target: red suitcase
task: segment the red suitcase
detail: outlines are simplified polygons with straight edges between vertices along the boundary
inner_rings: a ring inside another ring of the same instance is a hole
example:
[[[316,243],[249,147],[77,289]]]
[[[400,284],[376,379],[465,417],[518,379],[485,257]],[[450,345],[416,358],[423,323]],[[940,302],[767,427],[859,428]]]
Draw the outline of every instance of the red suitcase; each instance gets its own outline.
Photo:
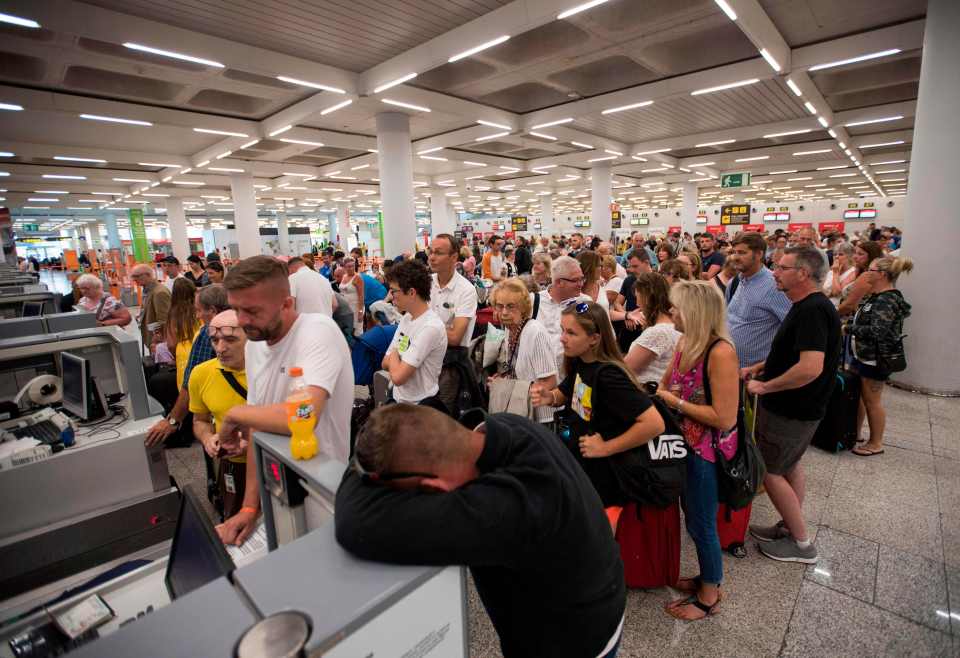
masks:
[[[676,503],[665,509],[628,503],[620,515],[615,536],[620,548],[621,558],[624,565],[625,580],[628,587],[644,589],[675,585],[679,577],[680,555],[680,505]]]
[[[739,510],[733,510],[722,503],[718,506],[717,523],[717,529],[721,547],[735,557],[740,558],[746,557],[746,552],[744,544],[750,518],[752,503]]]

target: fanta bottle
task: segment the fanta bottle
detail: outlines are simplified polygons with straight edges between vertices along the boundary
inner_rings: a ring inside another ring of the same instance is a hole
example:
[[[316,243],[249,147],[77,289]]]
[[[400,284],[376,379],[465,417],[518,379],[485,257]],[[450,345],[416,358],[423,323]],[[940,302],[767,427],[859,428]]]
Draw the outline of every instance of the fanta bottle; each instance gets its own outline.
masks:
[[[303,379],[302,367],[290,367],[289,374],[291,378],[290,391],[286,399],[286,408],[288,420],[288,427],[291,433],[290,446],[291,457],[298,460],[306,460],[312,458],[317,452],[317,442],[314,433],[314,428],[316,424],[316,414],[313,404],[313,399]]]

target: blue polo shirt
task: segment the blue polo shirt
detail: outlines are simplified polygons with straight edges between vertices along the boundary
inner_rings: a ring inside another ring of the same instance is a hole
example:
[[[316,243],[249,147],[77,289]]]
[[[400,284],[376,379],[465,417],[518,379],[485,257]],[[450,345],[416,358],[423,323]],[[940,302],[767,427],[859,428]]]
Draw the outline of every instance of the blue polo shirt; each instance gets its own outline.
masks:
[[[741,368],[766,360],[775,334],[792,306],[791,302],[782,291],[778,290],[772,272],[764,266],[757,273],[750,277],[738,274],[739,283],[732,297],[728,302],[727,314],[730,333],[737,351]]]

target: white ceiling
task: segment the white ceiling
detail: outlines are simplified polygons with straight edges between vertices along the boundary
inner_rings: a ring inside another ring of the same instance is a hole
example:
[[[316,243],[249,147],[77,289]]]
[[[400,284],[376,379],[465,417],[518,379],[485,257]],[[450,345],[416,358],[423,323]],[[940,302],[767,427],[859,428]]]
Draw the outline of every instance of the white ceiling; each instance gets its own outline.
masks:
[[[22,106],[23,111],[0,111],[0,152],[2,199],[16,213],[64,218],[93,216],[74,209],[145,202],[155,209],[178,196],[195,215],[230,213],[229,168],[254,174],[263,211],[286,207],[308,215],[347,201],[374,210],[379,200],[375,119],[380,111],[403,111],[410,114],[418,208],[426,209],[429,195],[442,192],[460,209],[536,212],[542,194],[554,194],[554,211],[588,209],[591,161],[613,155],[615,196],[628,206],[674,203],[682,184],[697,178],[703,202],[723,198],[715,177],[722,171],[751,171],[758,182],[747,194],[760,201],[862,194],[902,194],[908,178],[926,2],[914,0],[726,0],[739,17],[733,22],[714,0],[611,0],[561,20],[556,17],[578,0],[327,0],[311,3],[288,0],[46,0],[10,0],[2,11],[40,23],[37,29],[0,23],[0,102]],[[123,47],[126,42],[174,51],[214,62],[189,62]],[[818,71],[817,65],[893,49],[899,53]],[[452,55],[502,36],[508,40],[451,64]],[[81,113],[151,122],[148,127],[86,120]],[[696,90],[756,78],[756,82],[730,90],[691,95]],[[374,89],[411,72],[418,76],[385,92]],[[279,79],[278,75],[332,87],[326,91]],[[758,54],[763,47],[784,69],[778,73]],[[383,98],[429,108],[429,112],[384,104]],[[613,113],[603,111],[648,101],[653,104]],[[105,160],[101,163],[57,160],[57,156]],[[787,86],[788,78],[803,92],[799,97]],[[83,176],[79,179],[50,179],[43,176]],[[237,134],[199,133],[196,128]],[[481,119],[507,128],[478,125]]]

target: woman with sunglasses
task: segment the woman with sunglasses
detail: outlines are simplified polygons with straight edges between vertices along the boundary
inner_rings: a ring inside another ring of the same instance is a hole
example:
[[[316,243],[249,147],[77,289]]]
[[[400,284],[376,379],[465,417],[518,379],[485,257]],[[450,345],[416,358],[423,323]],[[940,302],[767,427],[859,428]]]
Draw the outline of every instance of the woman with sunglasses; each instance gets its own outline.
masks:
[[[621,490],[608,458],[643,444],[662,433],[666,427],[658,410],[641,390],[638,382],[623,361],[606,310],[595,302],[580,302],[565,309],[561,315],[562,339],[566,377],[558,387],[551,388],[539,383],[531,386],[531,400],[534,406],[564,407],[563,413],[570,423],[571,436],[577,436],[567,446],[575,456],[594,485],[605,507],[622,506],[630,502]]]
[[[718,507],[718,490],[714,441],[726,457],[732,458],[736,450],[736,435],[720,438],[719,432],[730,429],[736,424],[739,394],[739,362],[727,329],[724,300],[718,288],[710,281],[679,281],[670,290],[674,326],[684,334],[677,345],[673,359],[663,376],[657,394],[667,405],[683,416],[681,425],[684,437],[691,449],[687,462],[687,476],[683,496],[686,526],[696,546],[700,572],[697,577],[680,579],[675,588],[688,593],[689,597],[668,603],[667,612],[678,619],[697,620],[714,614],[721,599],[719,587],[722,580],[722,557],[716,522]]]

